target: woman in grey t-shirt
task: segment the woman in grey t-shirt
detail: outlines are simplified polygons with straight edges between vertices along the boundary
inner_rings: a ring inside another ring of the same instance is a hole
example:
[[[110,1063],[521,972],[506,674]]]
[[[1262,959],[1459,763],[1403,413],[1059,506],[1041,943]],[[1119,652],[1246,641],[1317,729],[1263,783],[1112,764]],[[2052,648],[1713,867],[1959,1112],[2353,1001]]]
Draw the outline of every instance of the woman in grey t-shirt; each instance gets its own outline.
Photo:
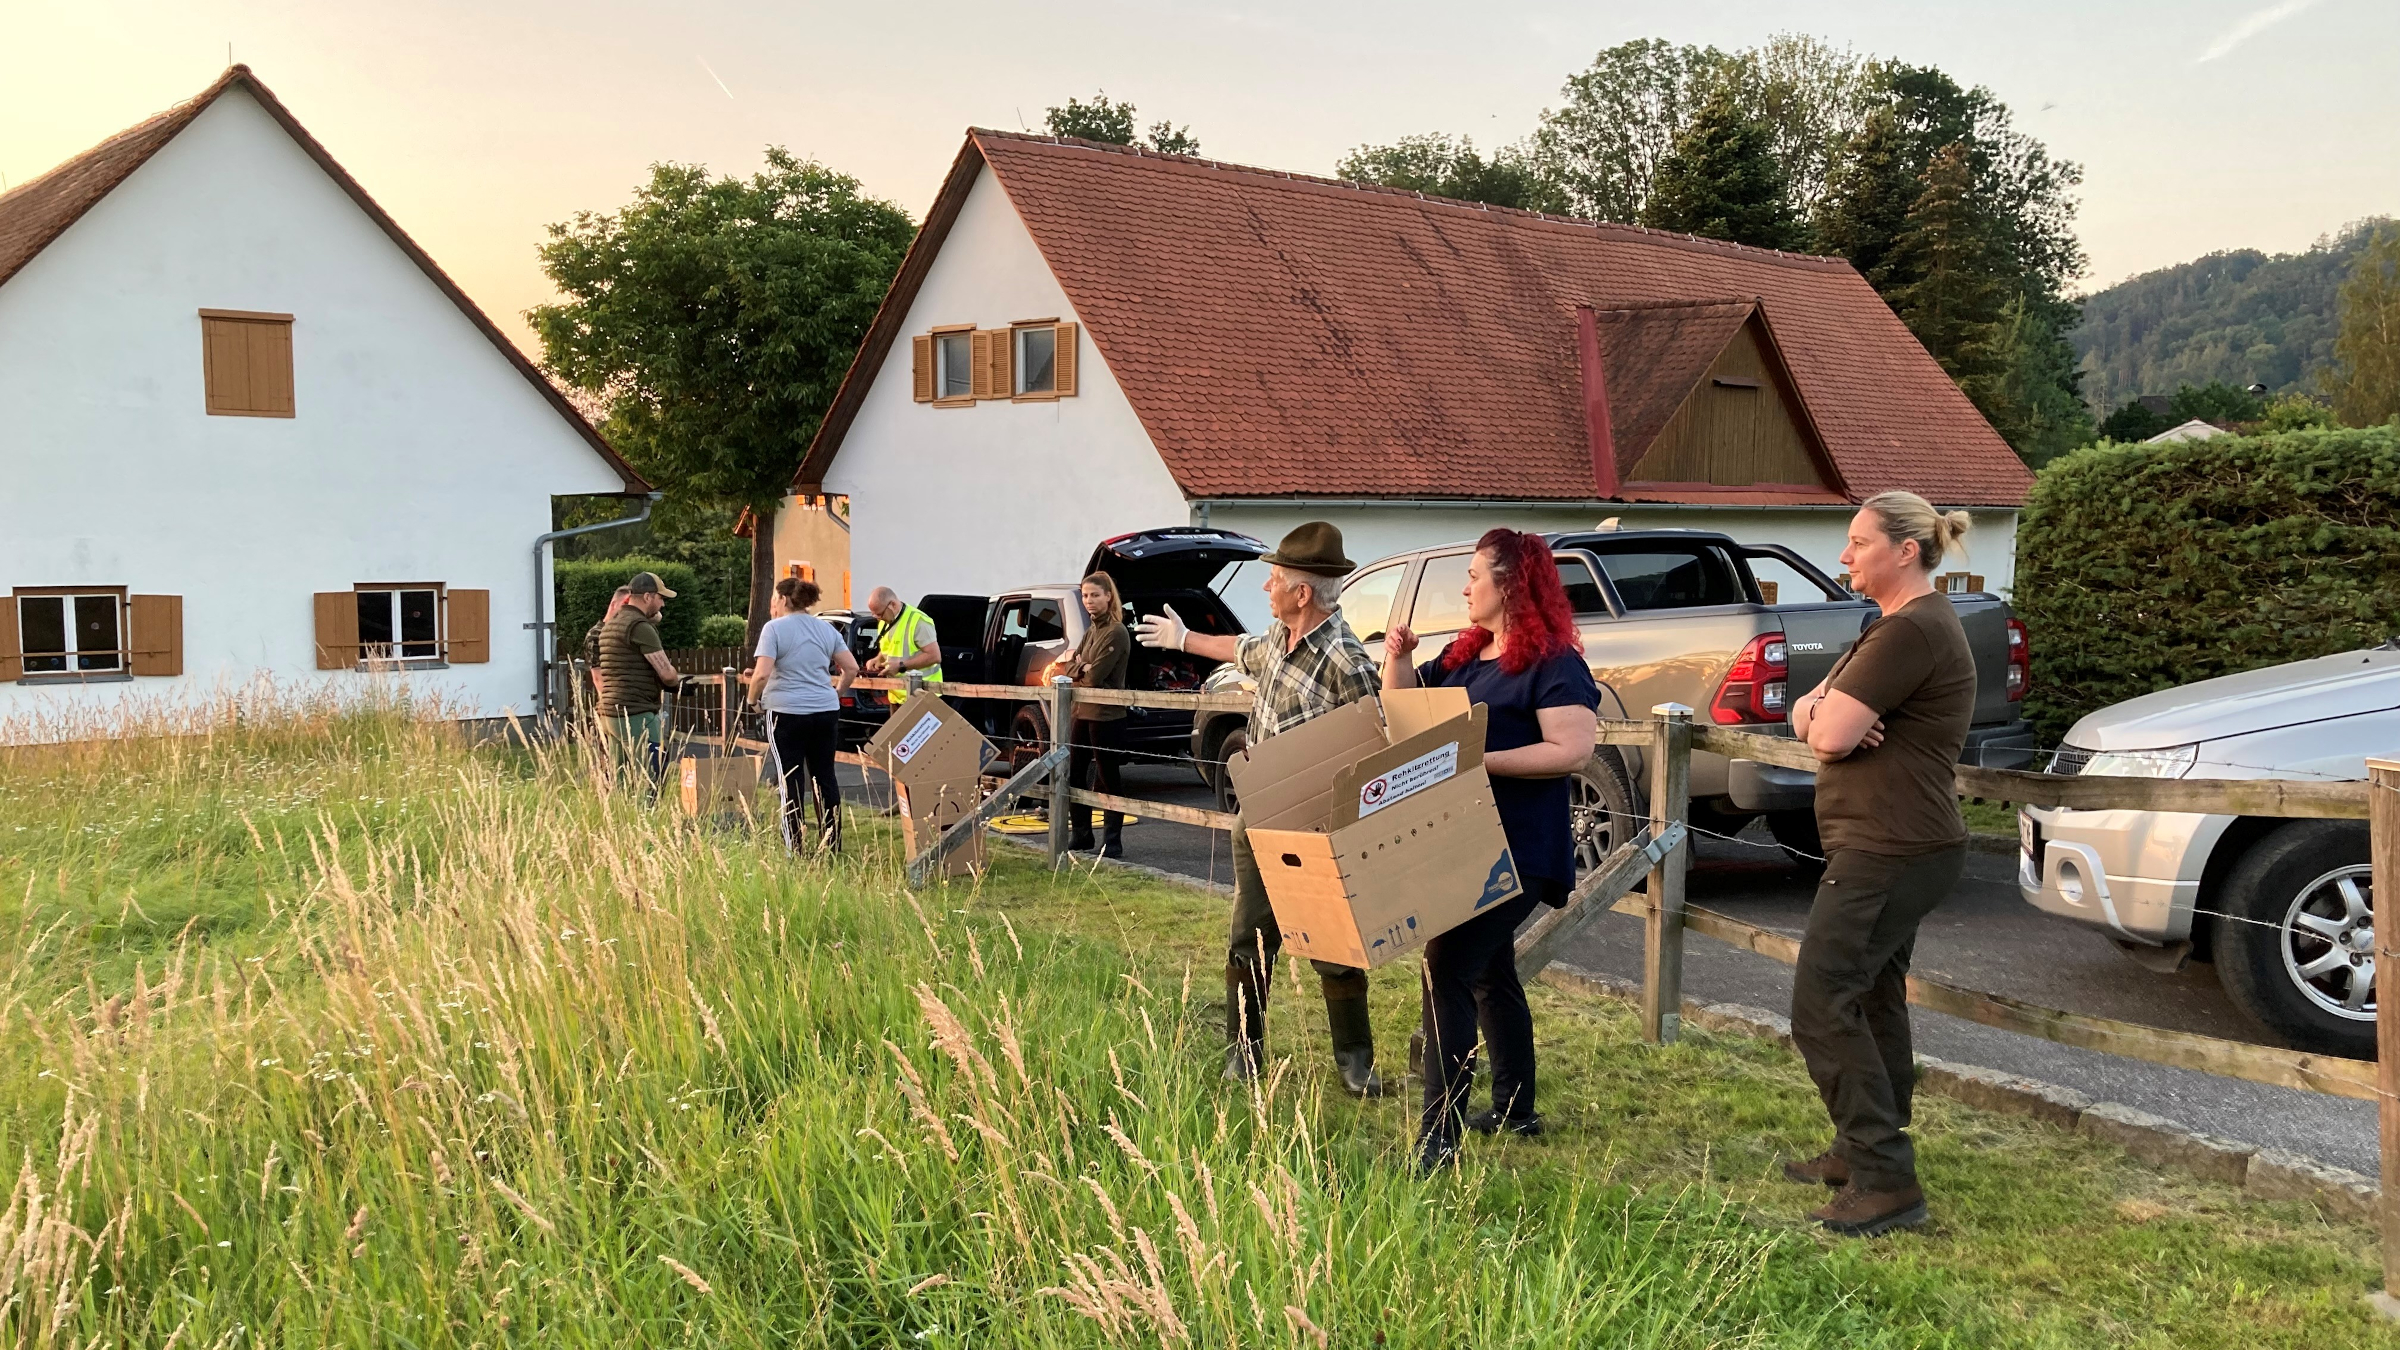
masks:
[[[747,682],[750,697],[764,707],[773,766],[781,795],[783,831],[787,845],[798,852],[805,837],[806,780],[813,782],[818,805],[819,841],[822,847],[837,851],[840,843],[840,791],[835,766],[840,695],[859,674],[859,664],[834,626],[806,612],[819,599],[820,589],[812,582],[786,576],[777,583],[772,602],[773,618],[761,629],[755,664]]]

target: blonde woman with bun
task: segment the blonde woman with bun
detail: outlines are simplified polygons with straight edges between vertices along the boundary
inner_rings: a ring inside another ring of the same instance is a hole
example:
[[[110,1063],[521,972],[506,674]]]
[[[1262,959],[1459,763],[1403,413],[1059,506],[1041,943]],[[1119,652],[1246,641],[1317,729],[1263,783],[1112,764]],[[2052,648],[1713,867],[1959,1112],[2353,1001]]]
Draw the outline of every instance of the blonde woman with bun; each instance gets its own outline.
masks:
[[[1819,1156],[1783,1164],[1790,1181],[1841,1188],[1813,1217],[1831,1231],[1867,1236],[1926,1223],[1928,1214],[1908,1133],[1915,1063],[1904,986],[1921,921],[1949,894],[1963,871],[1967,837],[1953,788],[1953,770],[1972,722],[1976,685],[1973,657],[1954,606],[1932,583],[1935,566],[1962,550],[1970,519],[1964,511],[1941,512],[1915,493],[1888,490],[1868,499],[1852,519],[1842,560],[1856,590],[1881,611],[1828,676],[1793,705],[1790,727],[1820,761],[1814,810],[1828,862],[1813,902],[1795,974],[1791,1019],[1794,1038],[1833,1122],[1836,1138]]]

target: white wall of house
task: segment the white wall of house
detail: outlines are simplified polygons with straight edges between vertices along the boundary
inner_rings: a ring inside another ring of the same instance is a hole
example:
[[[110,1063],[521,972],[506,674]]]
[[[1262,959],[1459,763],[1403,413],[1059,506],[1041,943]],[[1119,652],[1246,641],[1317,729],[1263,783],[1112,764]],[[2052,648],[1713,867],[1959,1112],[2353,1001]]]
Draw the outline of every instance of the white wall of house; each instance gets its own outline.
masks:
[[[948,323],[997,328],[1025,318],[1081,322],[999,183],[987,168],[978,175],[827,475],[825,490],[850,496],[852,597],[862,606],[873,587],[887,584],[909,601],[929,592],[985,593],[1011,585],[1075,579],[1099,540],[1129,531],[1184,524],[1189,512],[1184,499],[1086,329],[1078,351],[1078,394],[1051,402],[982,401],[968,407],[942,408],[913,402],[911,336]]]
[[[1400,552],[1474,539],[1495,526],[1539,532],[1588,529],[1612,515],[1624,529],[1685,528],[1722,532],[1744,542],[1787,545],[1831,576],[1844,570],[1839,563],[1853,507],[1795,508],[1662,507],[1612,504],[1572,507],[1506,507],[1472,508],[1433,504],[1418,508],[1402,504],[1326,507],[1267,505],[1220,501],[1207,504],[1206,523],[1273,542],[1305,520],[1327,520],[1342,529],[1348,556],[1361,564]],[[1967,561],[1946,560],[1938,570],[1982,574],[1987,589],[2004,593],[2013,581],[2015,510],[1975,511]],[[1776,568],[1761,563],[1761,579],[1776,578]]]
[[[105,704],[127,696],[189,698],[266,673],[282,684],[351,688],[381,676],[315,670],[312,594],[365,582],[431,581],[491,591],[491,661],[412,676],[474,716],[529,706],[534,689],[532,540],[550,526],[550,496],[621,491],[621,481],[554,409],[253,99],[232,89],[0,289],[0,588],[91,584],[183,597],[184,675],[77,687],[0,684],[0,721]],[[293,313],[294,419],[205,415],[200,308]]]

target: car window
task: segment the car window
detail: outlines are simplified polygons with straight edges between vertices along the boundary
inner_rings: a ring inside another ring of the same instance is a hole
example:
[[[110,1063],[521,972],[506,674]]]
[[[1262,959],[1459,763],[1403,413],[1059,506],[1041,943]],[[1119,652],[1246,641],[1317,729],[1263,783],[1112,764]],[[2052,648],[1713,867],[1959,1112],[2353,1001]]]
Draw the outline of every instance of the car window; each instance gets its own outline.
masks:
[[[1468,626],[1464,588],[1474,554],[1470,551],[1430,558],[1425,561],[1417,585],[1410,626],[1418,634],[1437,634],[1457,631]]]
[[[999,635],[1004,639],[1014,638],[1021,639],[1028,637],[1028,601],[1016,600],[1003,605],[999,626]]]
[[[1579,617],[1605,616],[1610,613],[1600,585],[1588,564],[1578,557],[1560,556],[1555,559],[1563,588],[1574,614]]]
[[[1699,545],[1686,547],[1656,547],[1639,551],[1601,553],[1600,561],[1628,610],[1635,611],[1741,604],[1747,600],[1736,572],[1719,549]]]
[[[1406,571],[1405,561],[1378,568],[1355,577],[1343,589],[1340,603],[1348,624],[1362,643],[1376,642],[1384,636],[1390,613]]]
[[[1036,599],[1031,602],[1025,617],[1026,636],[1029,642],[1040,643],[1065,640],[1065,631],[1059,602],[1051,599]]]

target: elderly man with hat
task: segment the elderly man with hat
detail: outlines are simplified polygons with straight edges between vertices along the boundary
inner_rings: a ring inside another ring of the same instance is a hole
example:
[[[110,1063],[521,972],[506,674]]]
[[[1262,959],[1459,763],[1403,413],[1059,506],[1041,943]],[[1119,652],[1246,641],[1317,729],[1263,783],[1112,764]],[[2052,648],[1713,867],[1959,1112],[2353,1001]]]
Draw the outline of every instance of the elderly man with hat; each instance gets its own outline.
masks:
[[[1174,649],[1233,664],[1256,684],[1248,735],[1254,744],[1375,693],[1381,684],[1378,667],[1343,620],[1338,603],[1342,579],[1356,568],[1344,555],[1340,530],[1328,522],[1309,522],[1292,531],[1263,560],[1272,566],[1264,587],[1274,619],[1265,633],[1228,636],[1191,633],[1173,610],[1142,620],[1140,639],[1147,647]],[[1264,1070],[1265,1007],[1281,936],[1243,824],[1237,820],[1232,843],[1236,890],[1226,970],[1228,1014],[1226,1076],[1246,1082]],[[1382,1096],[1385,1088],[1375,1070],[1365,971],[1318,961],[1336,1063],[1346,1090],[1358,1096]]]
[[[675,592],[665,587],[656,574],[646,571],[635,574],[627,583],[625,604],[603,623],[599,631],[597,670],[601,677],[600,716],[632,751],[642,755],[653,780],[664,773],[666,729],[662,712],[663,691],[679,689],[685,681],[666,654],[655,621]]]

